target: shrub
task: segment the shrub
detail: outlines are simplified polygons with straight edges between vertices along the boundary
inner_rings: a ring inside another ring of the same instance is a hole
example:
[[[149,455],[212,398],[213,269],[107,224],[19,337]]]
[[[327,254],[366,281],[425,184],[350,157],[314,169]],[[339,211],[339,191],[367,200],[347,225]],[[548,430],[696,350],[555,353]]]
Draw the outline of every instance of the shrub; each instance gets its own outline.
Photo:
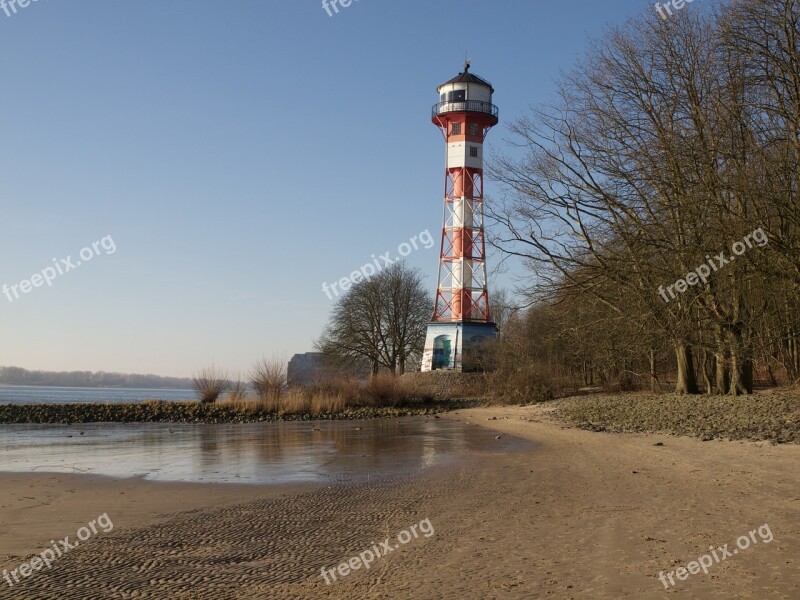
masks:
[[[256,364],[251,371],[250,378],[251,384],[258,396],[263,400],[279,399],[287,384],[287,362],[279,358],[272,359],[263,359]]]
[[[227,389],[229,385],[227,375],[214,367],[202,369],[199,374],[193,378],[193,385],[195,390],[199,397],[201,403],[206,404],[215,403],[218,399]]]
[[[491,374],[490,379],[493,399],[501,403],[525,404],[542,402],[553,399],[554,395],[552,389],[547,380],[538,370],[535,366],[522,364],[514,368],[498,370]]]
[[[372,378],[363,390],[363,397],[366,403],[373,406],[396,406],[407,403],[411,397],[406,387],[395,377],[389,374],[380,373]]]

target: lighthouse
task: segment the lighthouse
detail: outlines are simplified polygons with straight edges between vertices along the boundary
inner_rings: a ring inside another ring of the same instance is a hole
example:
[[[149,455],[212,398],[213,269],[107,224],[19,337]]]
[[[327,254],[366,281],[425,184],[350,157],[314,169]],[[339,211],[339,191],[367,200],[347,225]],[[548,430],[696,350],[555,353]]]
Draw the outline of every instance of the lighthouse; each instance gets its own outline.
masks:
[[[445,185],[442,234],[434,312],[428,327],[421,367],[422,371],[440,370],[470,371],[480,367],[478,359],[482,342],[497,337],[489,303],[484,230],[484,199],[483,146],[489,130],[498,123],[498,109],[492,102],[494,90],[489,82],[470,72],[470,64],[467,60],[461,73],[437,88],[440,100],[432,107],[432,121],[442,132],[446,145]]]

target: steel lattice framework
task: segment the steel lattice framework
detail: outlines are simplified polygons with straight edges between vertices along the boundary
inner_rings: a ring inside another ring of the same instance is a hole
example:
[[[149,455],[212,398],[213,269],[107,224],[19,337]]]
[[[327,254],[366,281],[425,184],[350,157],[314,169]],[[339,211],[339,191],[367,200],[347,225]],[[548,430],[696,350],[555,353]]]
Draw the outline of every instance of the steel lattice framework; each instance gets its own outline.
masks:
[[[443,223],[436,297],[432,322],[459,322],[488,323],[492,321],[488,295],[484,220],[482,147],[488,132],[497,122],[496,108],[489,104],[492,109],[485,112],[455,110],[433,115],[432,121],[440,128],[448,147],[443,214]],[[470,161],[460,154],[460,141],[464,141],[462,153],[475,152],[477,160]],[[477,128],[477,133],[466,133],[470,126]]]

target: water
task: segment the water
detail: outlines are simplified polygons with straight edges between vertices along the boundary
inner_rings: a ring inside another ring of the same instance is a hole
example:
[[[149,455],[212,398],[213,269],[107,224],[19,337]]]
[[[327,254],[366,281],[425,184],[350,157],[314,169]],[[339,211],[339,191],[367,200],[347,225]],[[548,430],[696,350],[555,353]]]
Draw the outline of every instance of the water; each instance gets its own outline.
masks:
[[[56,387],[36,386],[17,386],[0,384],[0,404],[37,404],[48,403],[52,404],[110,402],[110,403],[139,402],[149,398],[157,398],[169,401],[192,400],[197,398],[194,390],[157,389],[105,388]]]
[[[496,439],[496,432],[447,419],[407,417],[399,419],[380,419],[365,421],[331,421],[217,425],[131,424],[121,425],[92,424],[73,426],[12,425],[0,427],[0,471],[87,473],[118,477],[141,476],[149,480],[233,483],[272,483],[358,481],[422,469],[443,464],[458,457],[487,452],[508,452],[530,447],[531,443],[506,436]]]

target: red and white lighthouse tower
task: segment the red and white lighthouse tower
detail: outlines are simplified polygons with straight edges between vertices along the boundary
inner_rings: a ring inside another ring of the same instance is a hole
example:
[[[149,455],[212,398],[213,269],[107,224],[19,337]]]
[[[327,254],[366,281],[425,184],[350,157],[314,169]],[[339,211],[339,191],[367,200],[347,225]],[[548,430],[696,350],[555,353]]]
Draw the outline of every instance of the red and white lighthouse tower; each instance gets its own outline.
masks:
[[[483,209],[483,144],[489,130],[498,123],[498,109],[492,102],[493,88],[489,82],[469,72],[470,64],[467,60],[462,73],[437,88],[441,99],[432,108],[432,120],[441,130],[445,138],[447,151],[446,156],[444,211],[438,281],[433,318],[428,326],[421,370],[426,371],[439,369],[470,370],[474,362],[468,359],[484,339],[496,337],[496,328],[492,318],[488,296]]]

